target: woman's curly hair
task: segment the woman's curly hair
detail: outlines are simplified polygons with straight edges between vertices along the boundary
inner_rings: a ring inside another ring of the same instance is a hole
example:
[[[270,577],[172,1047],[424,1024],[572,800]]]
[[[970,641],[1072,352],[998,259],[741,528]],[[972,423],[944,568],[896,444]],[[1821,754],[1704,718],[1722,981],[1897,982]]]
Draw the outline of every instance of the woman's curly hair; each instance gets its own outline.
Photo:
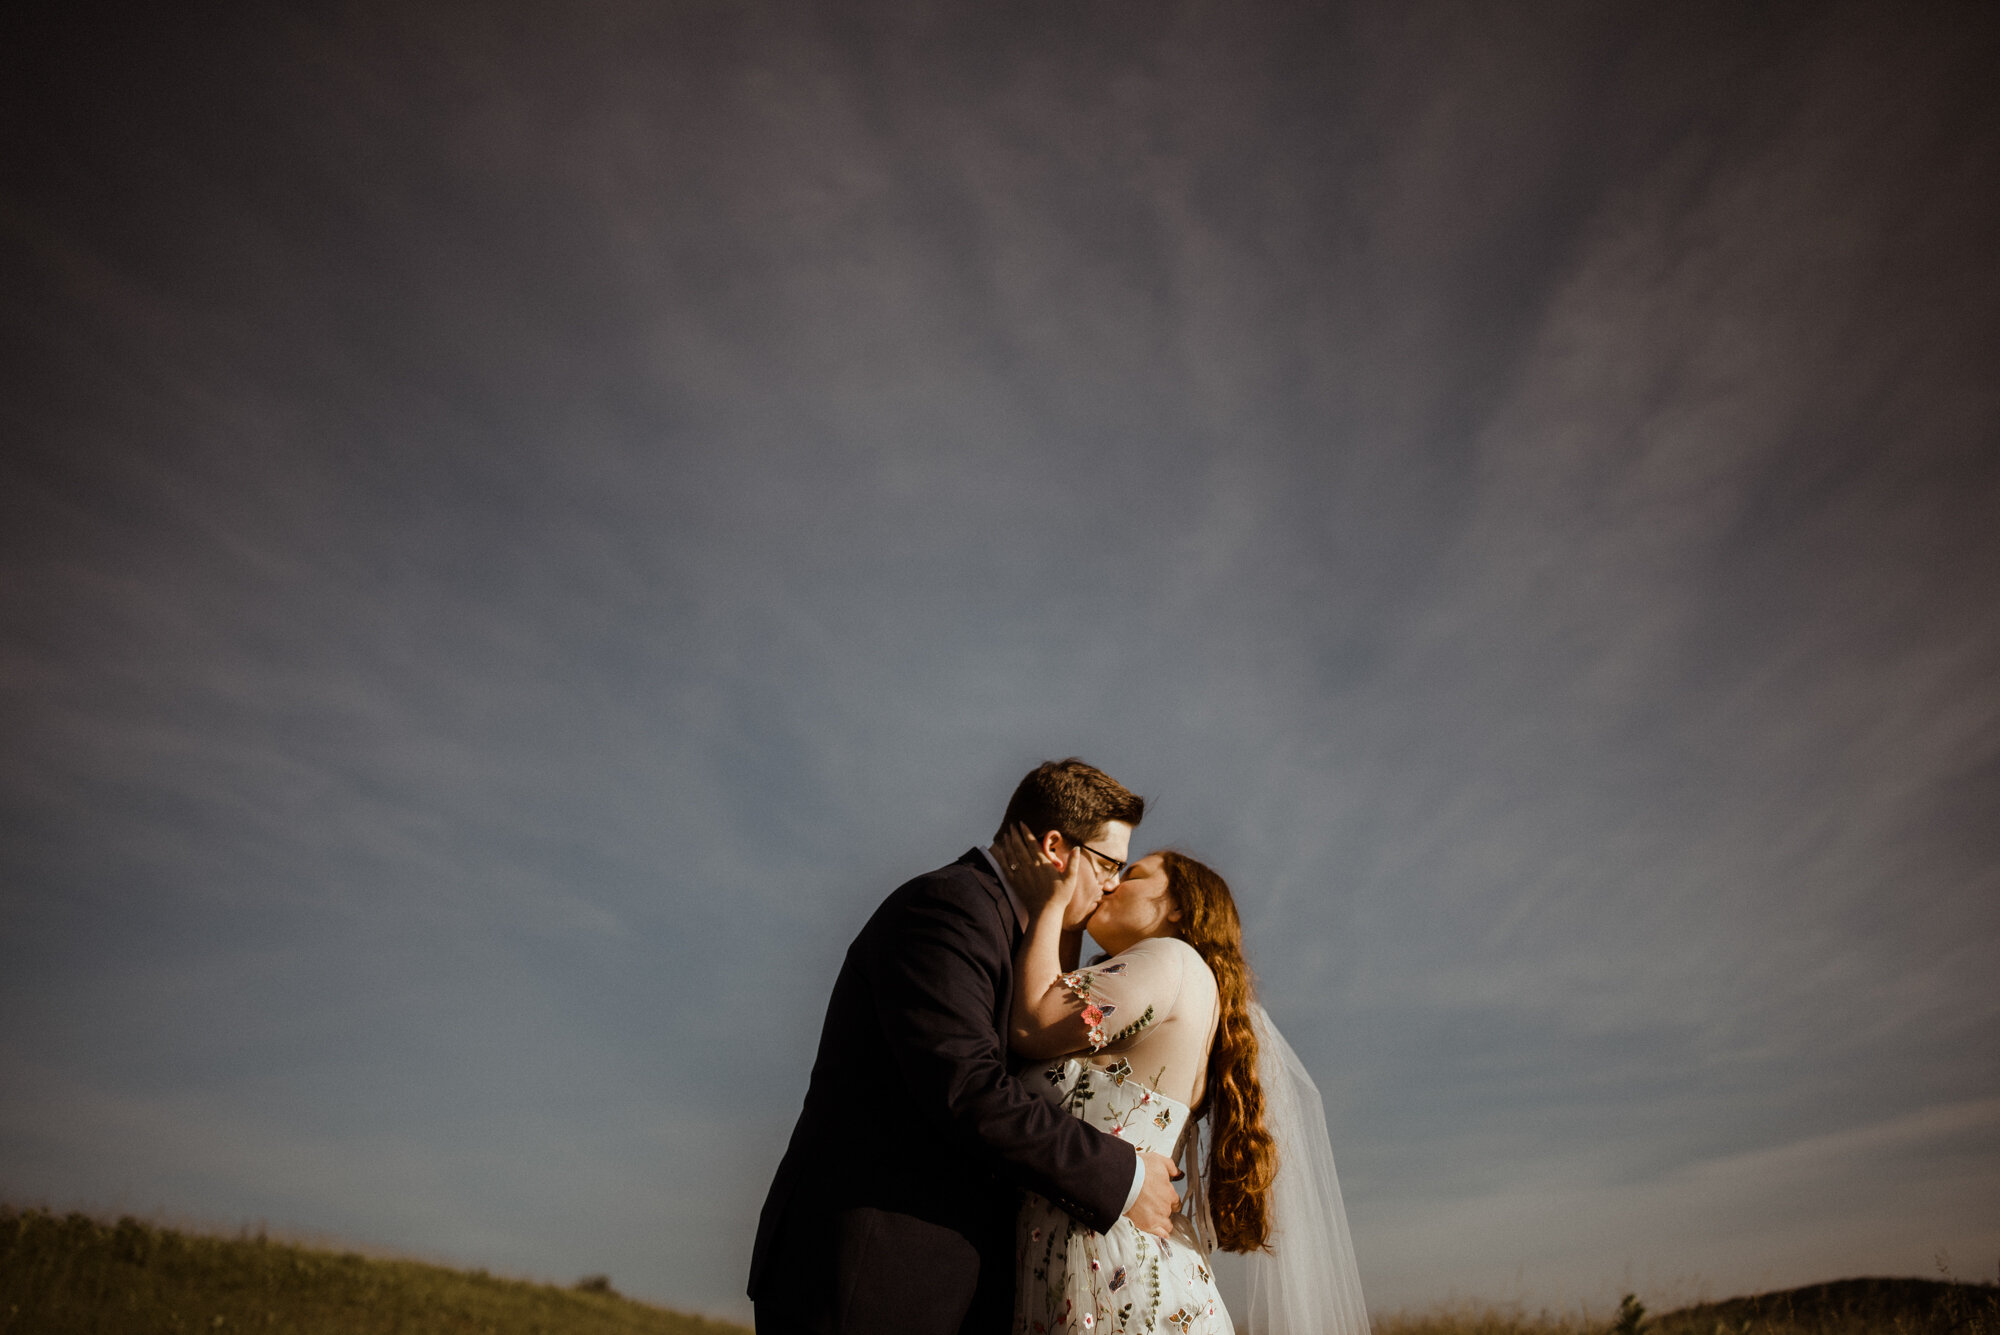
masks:
[[[1211,1122],[1204,1184],[1221,1249],[1234,1253],[1266,1249],[1270,1237],[1269,1192],[1277,1170],[1276,1146],[1264,1123],[1264,1096],[1257,1074],[1259,1046],[1249,1016],[1254,984],[1241,950],[1241,922],[1228,885],[1215,871],[1185,855],[1168,849],[1162,855],[1170,893],[1181,912],[1179,935],[1205,959],[1219,987],[1220,1020],[1208,1060],[1203,1113]]]

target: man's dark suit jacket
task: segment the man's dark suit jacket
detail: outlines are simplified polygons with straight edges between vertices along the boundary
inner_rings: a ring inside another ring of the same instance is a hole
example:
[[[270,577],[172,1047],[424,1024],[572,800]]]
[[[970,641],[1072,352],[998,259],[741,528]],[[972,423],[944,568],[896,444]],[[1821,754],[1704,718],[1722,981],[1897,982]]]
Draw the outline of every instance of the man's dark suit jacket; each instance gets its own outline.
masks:
[[[1108,1230],[1121,1213],[1134,1175],[1134,1149],[1070,1116],[1010,1074],[1006,1047],[1019,929],[1010,901],[978,848],[953,864],[910,880],[886,898],[851,945],[832,992],[802,1113],[763,1207],[748,1281],[760,1332],[814,1332],[818,1335],[939,1335],[1006,1330],[1011,1320],[1014,1216],[1019,1188],[1039,1192],[1094,1229]]]

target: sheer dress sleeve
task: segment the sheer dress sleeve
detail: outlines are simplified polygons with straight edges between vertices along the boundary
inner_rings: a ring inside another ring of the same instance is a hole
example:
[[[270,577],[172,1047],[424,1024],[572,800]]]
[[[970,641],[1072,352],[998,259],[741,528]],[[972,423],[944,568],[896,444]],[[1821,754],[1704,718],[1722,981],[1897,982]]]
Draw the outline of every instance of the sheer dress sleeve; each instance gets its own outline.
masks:
[[[1110,958],[1063,975],[1057,983],[1068,995],[1066,1012],[1056,1033],[1066,1050],[1100,1063],[1114,1057],[1128,1062],[1140,1081],[1190,1103],[1202,1074],[1215,1017],[1215,985],[1204,961],[1192,947],[1175,938],[1149,938]]]

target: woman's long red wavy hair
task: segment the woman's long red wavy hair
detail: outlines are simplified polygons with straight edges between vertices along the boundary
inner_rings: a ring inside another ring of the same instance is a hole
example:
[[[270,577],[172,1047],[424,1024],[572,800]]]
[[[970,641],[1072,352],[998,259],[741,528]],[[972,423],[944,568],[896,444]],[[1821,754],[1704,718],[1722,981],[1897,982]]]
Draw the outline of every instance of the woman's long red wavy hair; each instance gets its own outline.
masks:
[[[1204,1182],[1220,1248],[1234,1253],[1263,1250],[1270,1240],[1269,1193],[1277,1168],[1276,1146],[1264,1123],[1264,1095],[1257,1076],[1258,1044],[1249,1017],[1253,980],[1243,956],[1241,922],[1228,885],[1215,871],[1187,856],[1168,849],[1162,855],[1170,893],[1181,912],[1179,934],[1208,963],[1219,989],[1220,1020],[1208,1061],[1203,1113],[1211,1122]]]

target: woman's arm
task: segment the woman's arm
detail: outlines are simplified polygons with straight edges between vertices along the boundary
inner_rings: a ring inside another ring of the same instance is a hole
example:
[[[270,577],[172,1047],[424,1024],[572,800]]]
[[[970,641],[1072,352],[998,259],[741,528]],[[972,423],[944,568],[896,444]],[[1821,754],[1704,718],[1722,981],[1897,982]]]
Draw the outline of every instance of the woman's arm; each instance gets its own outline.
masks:
[[[1059,953],[1061,967],[1064,972],[1075,970],[1080,961],[1081,944],[1085,929],[1080,926],[1075,928],[1066,928],[1062,934]]]
[[[995,845],[1022,900],[1043,905],[1031,918],[1017,951],[1008,1047],[1031,1061],[1126,1048],[1170,1016],[1178,1002],[1186,961],[1194,952],[1181,941],[1145,939],[1108,960],[1078,969],[1082,929],[1065,929],[1064,917],[1078,894],[1097,894],[1079,875],[1082,860],[1073,858],[1063,875],[1024,841],[1002,840]]]
[[[1020,833],[1009,830],[995,846],[1019,897],[1026,903],[1042,904],[1030,919],[1015,958],[1015,980],[1010,1029],[1010,1046],[1015,1053],[1037,1060],[1089,1050],[1089,1025],[1082,1020],[1088,1006],[1060,981],[1079,963],[1083,928],[1065,926],[1065,916],[1081,886],[1082,861],[1073,855],[1068,868],[1058,869]]]
[[[1061,985],[1060,979],[1070,971],[1064,967],[1065,946],[1072,967],[1080,950],[1079,933],[1063,931],[1063,898],[1060,894],[1030,921],[1015,960],[1015,992],[1012,1010],[1010,1044],[1016,1054],[1035,1059],[1047,1059],[1088,1050],[1087,1008]]]

